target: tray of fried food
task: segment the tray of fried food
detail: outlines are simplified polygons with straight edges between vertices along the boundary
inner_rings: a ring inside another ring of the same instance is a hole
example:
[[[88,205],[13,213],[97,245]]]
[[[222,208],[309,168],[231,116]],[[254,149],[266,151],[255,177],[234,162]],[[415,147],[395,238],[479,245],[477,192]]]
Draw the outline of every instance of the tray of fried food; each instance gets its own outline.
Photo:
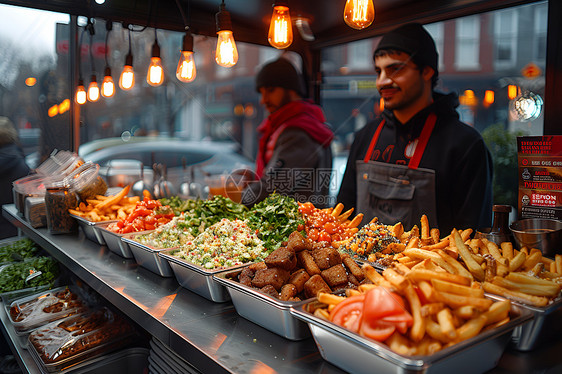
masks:
[[[263,327],[288,339],[299,340],[309,336],[308,326],[291,316],[289,311],[291,307],[315,296],[320,292],[331,292],[339,289],[356,288],[366,279],[360,267],[349,255],[341,254],[326,242],[315,243],[296,231],[290,234],[286,246],[276,249],[261,262],[255,263],[234,272],[220,273],[214,277],[220,283],[226,286],[238,314]]]
[[[339,203],[334,207],[321,209],[316,207],[310,202],[299,203],[299,210],[305,221],[305,230],[307,238],[315,242],[327,242],[336,247],[342,242],[354,236],[359,231],[358,226],[361,222],[363,218],[362,212],[350,219],[353,213],[354,207],[344,211],[344,205]]]
[[[422,266],[468,277],[480,283],[485,292],[507,298],[533,311],[535,317],[533,322],[515,330],[514,339],[517,348],[521,350],[531,350],[537,347],[538,343],[546,338],[562,332],[562,300],[560,296],[562,280],[562,255],[556,255],[554,259],[543,256],[540,250],[527,248],[515,249],[511,242],[504,242],[499,245],[485,239],[471,239],[472,229],[460,230],[453,229],[450,235],[438,240],[428,238],[438,229],[430,229],[427,220],[422,217],[420,237],[411,239],[412,245],[408,244],[403,251],[393,255],[392,259],[395,266],[414,270]]]
[[[75,218],[87,238],[101,245],[106,244],[104,239],[99,229],[99,225],[109,222],[123,219],[134,210],[135,206],[140,200],[140,196],[125,196],[129,193],[130,187],[126,186],[114,195],[96,195],[94,199],[87,199],[86,202],[80,202],[78,206],[74,209],[69,209],[69,213]]]
[[[379,222],[377,216],[364,226],[353,236],[332,244],[341,252],[348,253],[354,258],[361,261],[367,261],[375,265],[384,267],[391,263],[394,254],[402,251],[408,246],[414,245],[414,241],[411,239],[419,236],[419,229],[415,225],[410,231],[405,232],[402,224],[389,225]]]
[[[373,373],[421,372],[425,373],[465,371],[469,367],[471,373],[483,373],[495,367],[510,339],[513,330],[533,317],[528,311],[503,298],[491,298],[486,296],[480,284],[467,277],[442,271],[423,269],[411,270],[406,267],[388,268],[380,273],[366,262],[362,267],[366,276],[372,284],[364,284],[343,293],[320,293],[317,299],[293,308],[292,314],[308,323],[315,340],[324,359],[347,371],[355,373]]]

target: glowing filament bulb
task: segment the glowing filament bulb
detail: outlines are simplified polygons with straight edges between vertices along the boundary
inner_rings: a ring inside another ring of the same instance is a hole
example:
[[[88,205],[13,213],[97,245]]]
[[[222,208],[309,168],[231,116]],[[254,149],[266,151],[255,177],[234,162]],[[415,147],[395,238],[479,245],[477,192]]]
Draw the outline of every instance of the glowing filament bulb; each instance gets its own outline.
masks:
[[[217,33],[218,37],[215,58],[218,65],[225,67],[232,67],[237,63],[238,59],[238,53],[231,29],[229,30],[222,30]]]
[[[88,88],[87,95],[87,99],[92,102],[95,102],[99,100],[100,96],[100,92],[99,87],[96,81],[92,80]]]
[[[183,82],[191,82],[195,79],[196,75],[196,68],[194,60],[194,53],[190,51],[181,51],[181,56],[177,66],[176,75],[177,79]]]
[[[346,24],[355,29],[363,29],[371,25],[374,20],[375,12],[374,6],[372,0],[347,0],[344,11],[344,20]]]
[[[115,87],[114,82],[112,78],[110,68],[106,66],[103,82],[102,80],[101,91],[101,95],[106,98],[111,97],[114,95],[115,91]]]
[[[164,73],[160,57],[151,57],[151,63],[149,66],[147,77],[147,81],[150,85],[154,86],[158,86],[162,84],[164,80]]]
[[[82,80],[79,80],[79,83],[76,92],[75,99],[76,103],[80,104],[81,105],[85,104],[87,99],[87,94]]]
[[[275,5],[274,7],[271,21],[268,36],[269,43],[274,47],[280,49],[286,48],[291,45],[293,39],[291,18],[288,6],[282,5]]]

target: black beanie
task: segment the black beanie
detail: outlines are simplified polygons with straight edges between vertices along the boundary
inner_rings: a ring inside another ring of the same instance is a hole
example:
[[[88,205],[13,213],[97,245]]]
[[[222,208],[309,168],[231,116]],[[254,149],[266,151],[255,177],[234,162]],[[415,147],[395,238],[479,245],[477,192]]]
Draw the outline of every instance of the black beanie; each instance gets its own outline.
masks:
[[[281,87],[287,89],[291,89],[297,92],[301,96],[303,96],[303,85],[299,74],[291,62],[284,58],[280,58],[263,66],[256,78],[256,90],[259,92],[260,87]]]
[[[376,53],[380,50],[398,50],[406,53],[412,56],[413,61],[420,65],[431,67],[437,74],[438,70],[438,55],[434,40],[421,24],[417,23],[410,23],[399,27],[389,32],[383,36],[375,50],[373,57],[374,61]]]

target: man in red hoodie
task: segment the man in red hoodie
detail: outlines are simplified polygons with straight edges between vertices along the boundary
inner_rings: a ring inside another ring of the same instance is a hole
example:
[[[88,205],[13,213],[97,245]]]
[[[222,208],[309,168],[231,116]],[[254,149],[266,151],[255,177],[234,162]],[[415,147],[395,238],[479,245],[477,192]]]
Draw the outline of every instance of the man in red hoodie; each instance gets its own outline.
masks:
[[[325,117],[321,108],[310,101],[303,98],[304,85],[295,67],[284,57],[263,66],[256,78],[256,89],[261,95],[261,103],[270,114],[258,127],[258,131],[261,135],[256,160],[256,181],[250,183],[243,192],[242,203],[252,205],[262,200],[273,192],[291,196],[300,202],[309,201],[319,207],[334,205],[328,199],[332,162],[332,156],[330,145],[333,139],[333,133],[325,122]]]

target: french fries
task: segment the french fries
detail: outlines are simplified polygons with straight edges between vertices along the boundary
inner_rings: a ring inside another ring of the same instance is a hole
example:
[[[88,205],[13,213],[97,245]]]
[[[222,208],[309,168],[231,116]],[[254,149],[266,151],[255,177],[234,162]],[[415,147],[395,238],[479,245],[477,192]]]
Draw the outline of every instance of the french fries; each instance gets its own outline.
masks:
[[[131,197],[126,196],[129,191],[129,185],[120,191],[115,195],[106,196],[100,195],[96,195],[94,199],[88,199],[85,204],[82,201],[76,209],[69,209],[69,212],[74,215],[81,217],[93,222],[97,222],[120,219],[124,218],[133,211],[136,205],[141,199],[137,196]]]
[[[440,281],[456,283],[468,287],[477,286],[479,294],[486,291],[527,304],[537,306],[544,306],[560,295],[562,288],[562,255],[556,255],[554,259],[547,258],[536,248],[522,248],[517,251],[509,241],[498,245],[485,239],[471,239],[472,229],[461,230],[453,229],[450,235],[439,239],[439,229],[431,229],[426,216],[422,216],[420,229],[415,225],[410,232],[404,232],[402,224],[398,223],[393,226],[394,232],[406,246],[397,251],[393,245],[391,259],[384,264],[396,270],[412,282],[417,282],[420,289],[428,299],[432,297],[432,302],[443,302],[458,306],[467,300],[459,299],[459,293],[442,290]],[[369,256],[368,261],[376,261],[381,255],[377,253]],[[462,290],[463,298],[475,294]],[[477,306],[481,310],[488,306],[484,304]],[[437,297],[436,288],[443,292]]]
[[[413,321],[407,331],[398,332],[398,327],[384,342],[392,350],[403,355],[429,355],[449,346],[474,337],[484,330],[509,322],[510,300],[495,301],[484,297],[484,289],[471,279],[460,275],[421,269],[408,270],[403,275],[396,269],[386,269],[380,273],[368,264],[363,264],[362,268],[366,277],[374,284],[363,284],[352,293],[346,295],[358,295],[357,291],[365,294],[375,287],[383,287],[402,296],[408,313],[412,316]],[[320,293],[317,300],[326,305],[321,311],[315,310],[314,314],[330,321],[331,312],[337,304],[345,299],[340,296]],[[419,295],[427,299],[423,305]],[[415,289],[421,290],[420,295]]]

